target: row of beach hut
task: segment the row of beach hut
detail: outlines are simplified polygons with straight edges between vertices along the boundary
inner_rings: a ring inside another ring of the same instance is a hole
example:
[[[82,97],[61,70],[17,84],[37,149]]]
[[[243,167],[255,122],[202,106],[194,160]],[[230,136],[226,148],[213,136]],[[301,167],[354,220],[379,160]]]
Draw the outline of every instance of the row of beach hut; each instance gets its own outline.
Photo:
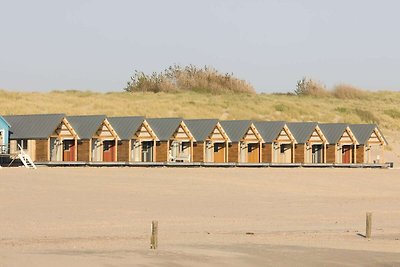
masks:
[[[380,129],[374,124],[357,124],[271,121],[233,120],[166,118],[147,118],[139,116],[109,117],[103,115],[69,116],[62,114],[38,114],[33,115],[18,115],[0,116],[0,154],[16,155],[21,148],[36,162],[149,162],[211,162],[220,163],[229,162],[252,163],[340,163],[346,164],[365,163],[384,163],[383,150],[387,142]]]

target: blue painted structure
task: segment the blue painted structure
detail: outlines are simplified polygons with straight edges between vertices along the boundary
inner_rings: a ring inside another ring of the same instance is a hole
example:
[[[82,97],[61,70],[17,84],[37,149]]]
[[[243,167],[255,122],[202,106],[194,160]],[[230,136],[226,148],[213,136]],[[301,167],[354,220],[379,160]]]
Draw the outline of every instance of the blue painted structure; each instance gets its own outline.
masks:
[[[0,154],[6,154],[8,153],[9,143],[9,132],[11,127],[9,123],[1,116],[0,117]]]

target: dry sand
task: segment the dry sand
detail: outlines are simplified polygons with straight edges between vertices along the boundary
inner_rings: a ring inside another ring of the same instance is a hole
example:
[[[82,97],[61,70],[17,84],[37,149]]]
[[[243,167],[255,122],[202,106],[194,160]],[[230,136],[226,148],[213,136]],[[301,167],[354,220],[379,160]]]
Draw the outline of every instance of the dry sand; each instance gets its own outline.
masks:
[[[224,169],[198,168],[189,169],[165,168],[43,168],[36,170],[17,168],[0,170],[0,266],[274,266],[400,266],[400,170],[342,169],[273,169],[235,168]],[[150,224],[152,220],[159,220],[159,249],[155,251],[149,249]],[[361,236],[365,231],[365,211],[373,212],[373,238],[369,241]]]

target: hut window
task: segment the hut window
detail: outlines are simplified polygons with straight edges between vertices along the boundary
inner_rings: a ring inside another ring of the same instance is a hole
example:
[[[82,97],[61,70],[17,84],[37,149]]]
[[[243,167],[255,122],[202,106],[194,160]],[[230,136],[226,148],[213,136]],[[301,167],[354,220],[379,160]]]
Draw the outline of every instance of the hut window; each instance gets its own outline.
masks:
[[[21,140],[17,140],[17,144],[23,149],[25,150],[28,149],[28,140],[24,139],[19,139]]]

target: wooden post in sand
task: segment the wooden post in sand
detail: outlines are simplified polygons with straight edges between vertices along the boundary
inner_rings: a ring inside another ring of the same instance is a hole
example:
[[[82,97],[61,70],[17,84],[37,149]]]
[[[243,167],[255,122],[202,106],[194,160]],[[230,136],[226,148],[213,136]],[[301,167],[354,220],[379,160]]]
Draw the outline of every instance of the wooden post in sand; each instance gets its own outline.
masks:
[[[371,234],[372,220],[372,214],[371,212],[367,212],[366,215],[366,232],[365,237],[369,239],[371,238]]]
[[[152,221],[151,228],[151,243],[150,248],[153,249],[157,249],[158,245],[158,221]]]

